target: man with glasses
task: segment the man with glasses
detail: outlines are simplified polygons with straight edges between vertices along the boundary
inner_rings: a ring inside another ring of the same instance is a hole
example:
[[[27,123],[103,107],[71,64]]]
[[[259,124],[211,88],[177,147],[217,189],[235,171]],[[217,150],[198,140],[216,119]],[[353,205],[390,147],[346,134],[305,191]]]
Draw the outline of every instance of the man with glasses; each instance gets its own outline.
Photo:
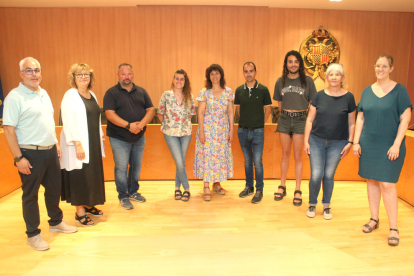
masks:
[[[253,163],[254,167],[256,180],[256,192],[251,201],[253,203],[258,203],[262,201],[264,184],[263,179],[263,166],[262,161],[264,142],[264,125],[271,113],[271,108],[272,102],[270,93],[267,87],[259,83],[255,78],[257,73],[255,64],[252,62],[246,62],[243,66],[243,72],[246,82],[236,89],[234,103],[238,114],[240,118],[239,122],[238,133],[239,142],[241,146],[245,161],[246,187],[239,195],[243,198],[254,193],[254,184]]]
[[[55,131],[54,112],[51,101],[46,91],[39,86],[42,79],[41,74],[42,70],[38,61],[30,56],[20,61],[20,76],[23,80],[18,87],[12,90],[5,99],[4,114],[4,131],[7,143],[14,157],[15,164],[18,169],[22,184],[23,215],[26,225],[27,243],[36,250],[49,250],[49,244],[41,238],[39,229],[40,219],[38,200],[38,191],[41,183],[45,189],[45,202],[49,217],[49,232],[75,233],[78,227],[68,225],[62,220],[63,215],[59,205],[61,190],[61,180],[60,163],[61,153]]]
[[[144,133],[146,129],[146,125],[153,119],[155,112],[152,102],[146,90],[138,86],[133,83],[134,75],[131,64],[123,63],[118,66],[118,71],[117,75],[119,82],[114,86],[108,89],[104,97],[103,105],[108,122],[107,125],[107,135],[109,138],[113,154],[115,165],[115,183],[117,188],[120,204],[124,209],[129,210],[134,209],[130,201],[145,202],[146,200],[138,191],[139,187],[139,183],[145,140]]]

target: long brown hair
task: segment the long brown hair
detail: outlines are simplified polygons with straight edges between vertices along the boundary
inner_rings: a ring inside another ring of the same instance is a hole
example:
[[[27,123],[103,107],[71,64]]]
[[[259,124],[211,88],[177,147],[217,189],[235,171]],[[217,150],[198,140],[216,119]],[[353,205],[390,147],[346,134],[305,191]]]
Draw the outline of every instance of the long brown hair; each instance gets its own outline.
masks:
[[[187,108],[188,107],[191,105],[191,86],[190,81],[186,72],[182,69],[178,69],[174,74],[173,79],[177,74],[181,74],[184,75],[185,81],[184,86],[182,91],[184,96],[184,104]],[[171,88],[172,89],[174,88],[174,84],[172,81]]]

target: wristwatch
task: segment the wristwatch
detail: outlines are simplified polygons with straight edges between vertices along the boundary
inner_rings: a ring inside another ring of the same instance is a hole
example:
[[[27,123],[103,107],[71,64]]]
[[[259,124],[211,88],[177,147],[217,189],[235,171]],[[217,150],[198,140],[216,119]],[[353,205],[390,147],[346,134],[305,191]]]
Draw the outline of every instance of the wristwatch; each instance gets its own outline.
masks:
[[[14,162],[17,163],[24,157],[22,156],[18,157],[14,157]]]
[[[130,129],[130,124],[129,121],[125,128],[128,130]]]

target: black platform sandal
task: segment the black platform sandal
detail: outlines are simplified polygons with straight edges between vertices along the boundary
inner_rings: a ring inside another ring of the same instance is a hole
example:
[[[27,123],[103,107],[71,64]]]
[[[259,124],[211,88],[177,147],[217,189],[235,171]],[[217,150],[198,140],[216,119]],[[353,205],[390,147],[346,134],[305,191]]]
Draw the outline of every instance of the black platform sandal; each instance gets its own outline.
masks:
[[[181,200],[182,196],[182,194],[181,190],[175,190],[175,200]]]
[[[393,246],[398,246],[399,244],[399,238],[395,237],[389,237],[388,240],[388,245]],[[397,231],[395,232],[399,233],[399,230],[398,229],[390,228],[390,231]],[[392,242],[392,241],[396,241],[397,242]]]
[[[367,228],[368,230],[369,231],[361,230],[365,233],[370,233],[374,230],[379,228],[379,220],[380,219],[376,220],[372,218],[370,218],[370,221],[372,221],[376,222],[376,224],[373,228],[368,224],[363,225],[363,227]]]
[[[274,199],[275,201],[279,201],[283,199],[284,196],[286,196],[286,186],[284,186],[280,185],[278,188],[278,189],[282,189],[283,191],[283,193],[277,193],[279,192],[274,193]]]
[[[189,191],[184,191],[183,196],[182,194],[181,200],[185,202],[189,201],[189,199],[191,195]]]
[[[301,194],[303,193],[299,190],[295,190],[294,194],[293,205],[296,206],[301,206],[302,204],[302,198],[298,198],[294,196],[297,194],[303,195]]]
[[[84,206],[84,208],[85,212],[91,214],[95,216],[103,216],[103,212],[102,211],[98,209],[94,206],[90,208]]]
[[[89,216],[85,214],[84,216],[78,216],[76,212],[75,214],[75,220],[82,224],[84,226],[88,226],[86,227],[93,226],[94,226],[94,223],[90,224],[87,224],[92,221],[93,222],[89,217]]]

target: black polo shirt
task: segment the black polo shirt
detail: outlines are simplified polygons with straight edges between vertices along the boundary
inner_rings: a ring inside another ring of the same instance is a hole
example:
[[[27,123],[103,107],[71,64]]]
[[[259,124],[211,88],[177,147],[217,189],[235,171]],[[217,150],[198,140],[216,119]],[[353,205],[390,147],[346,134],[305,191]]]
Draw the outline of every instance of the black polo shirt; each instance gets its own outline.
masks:
[[[145,89],[134,84],[130,92],[125,89],[118,83],[118,84],[108,89],[104,96],[103,105],[103,110],[114,110],[119,117],[131,123],[134,122],[141,121],[146,114],[146,109],[153,107],[151,99]],[[135,142],[144,135],[146,128],[137,134],[133,134],[123,127],[119,127],[108,120],[107,125],[107,136],[115,138],[123,141],[132,143]]]
[[[234,106],[240,106],[240,115],[239,126],[250,128],[260,127],[264,127],[264,106],[271,106],[272,104],[270,93],[267,87],[261,84],[257,80],[254,86],[250,91],[246,84],[239,86],[236,90],[235,95]]]

